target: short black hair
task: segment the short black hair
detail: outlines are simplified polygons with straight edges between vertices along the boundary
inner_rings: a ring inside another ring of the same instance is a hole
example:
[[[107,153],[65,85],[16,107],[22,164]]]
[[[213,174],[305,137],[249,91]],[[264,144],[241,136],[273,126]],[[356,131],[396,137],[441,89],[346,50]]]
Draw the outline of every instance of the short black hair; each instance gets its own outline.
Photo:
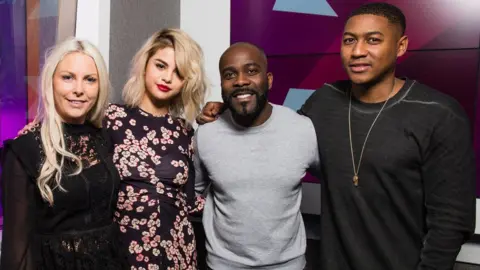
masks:
[[[268,59],[266,54],[264,50],[260,47],[250,42],[237,42],[233,44],[223,52],[221,56],[219,62],[219,66],[227,52],[231,49],[235,47],[251,47],[255,49],[259,52],[262,59],[263,60],[264,60],[266,66],[268,69]]]
[[[406,27],[406,20],[405,16],[401,10],[397,7],[391,4],[385,3],[375,2],[377,3],[368,3],[361,6],[353,11],[350,15],[347,20],[354,16],[361,15],[375,15],[385,17],[390,23],[395,24],[400,26],[402,37],[405,33]]]

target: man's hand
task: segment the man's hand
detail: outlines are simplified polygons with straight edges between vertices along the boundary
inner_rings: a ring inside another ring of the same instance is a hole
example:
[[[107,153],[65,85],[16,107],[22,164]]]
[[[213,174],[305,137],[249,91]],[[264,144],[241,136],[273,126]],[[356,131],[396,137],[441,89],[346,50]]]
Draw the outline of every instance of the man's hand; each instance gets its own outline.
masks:
[[[208,102],[204,107],[201,113],[196,119],[196,120],[199,125],[203,125],[203,124],[215,121],[222,112],[223,114],[224,108],[224,104],[220,102]]]

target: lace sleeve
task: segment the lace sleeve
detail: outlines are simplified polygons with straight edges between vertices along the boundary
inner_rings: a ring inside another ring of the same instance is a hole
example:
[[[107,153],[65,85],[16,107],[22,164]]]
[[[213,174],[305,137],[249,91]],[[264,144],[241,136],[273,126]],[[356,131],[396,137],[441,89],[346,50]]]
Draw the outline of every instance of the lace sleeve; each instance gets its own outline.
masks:
[[[3,239],[2,240],[0,266],[0,270],[35,270],[31,245],[32,241],[34,211],[33,206],[34,190],[35,186],[31,182],[24,168],[13,151],[7,148],[4,155],[2,167],[2,201],[4,209]]]

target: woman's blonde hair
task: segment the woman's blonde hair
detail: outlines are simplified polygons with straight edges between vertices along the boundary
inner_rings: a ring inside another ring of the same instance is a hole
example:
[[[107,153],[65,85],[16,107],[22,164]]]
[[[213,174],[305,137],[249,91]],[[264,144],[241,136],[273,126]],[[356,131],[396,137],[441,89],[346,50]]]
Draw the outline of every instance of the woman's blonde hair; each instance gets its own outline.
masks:
[[[159,49],[170,47],[174,49],[176,66],[180,76],[184,79],[184,84],[180,94],[172,100],[170,104],[169,113],[175,117],[182,117],[186,119],[188,123],[192,124],[200,111],[205,99],[208,84],[203,65],[203,53],[201,47],[186,33],[179,29],[166,28],[153,34],[143,45],[133,58],[131,65],[130,77],[123,89],[123,100],[126,105],[133,107],[139,106],[145,94],[145,72],[148,61]]]
[[[41,81],[39,97],[39,103],[36,122],[41,124],[40,133],[43,148],[45,155],[45,159],[40,171],[37,181],[37,185],[40,191],[42,198],[53,205],[54,200],[52,191],[57,188],[65,192],[61,185],[62,173],[65,158],[73,159],[77,166],[77,168],[73,174],[79,174],[83,167],[80,158],[67,150],[65,144],[62,120],[55,107],[53,83],[53,77],[57,67],[64,57],[70,53],[79,52],[91,57],[94,61],[98,72],[99,84],[99,91],[96,102],[90,111],[88,112],[86,120],[101,129],[102,122],[107,104],[110,87],[109,79],[106,65],[102,56],[98,49],[93,45],[87,41],[79,40],[74,38],[70,38],[47,51],[46,58],[41,74]]]

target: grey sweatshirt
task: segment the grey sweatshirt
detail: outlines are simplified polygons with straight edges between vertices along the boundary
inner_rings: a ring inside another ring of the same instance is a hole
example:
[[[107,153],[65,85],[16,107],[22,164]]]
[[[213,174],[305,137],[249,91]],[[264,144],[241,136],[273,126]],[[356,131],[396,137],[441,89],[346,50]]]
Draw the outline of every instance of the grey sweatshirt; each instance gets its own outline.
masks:
[[[216,121],[199,127],[196,134],[195,153],[196,193],[208,193],[203,216],[203,225],[206,233],[207,263],[213,270],[259,269],[292,270],[303,269],[305,264],[306,234],[300,210],[301,198],[301,180],[309,168],[318,166],[319,160],[315,130],[310,120],[288,108],[272,104],[273,112],[269,119],[261,126],[244,128],[234,123],[229,110]]]

